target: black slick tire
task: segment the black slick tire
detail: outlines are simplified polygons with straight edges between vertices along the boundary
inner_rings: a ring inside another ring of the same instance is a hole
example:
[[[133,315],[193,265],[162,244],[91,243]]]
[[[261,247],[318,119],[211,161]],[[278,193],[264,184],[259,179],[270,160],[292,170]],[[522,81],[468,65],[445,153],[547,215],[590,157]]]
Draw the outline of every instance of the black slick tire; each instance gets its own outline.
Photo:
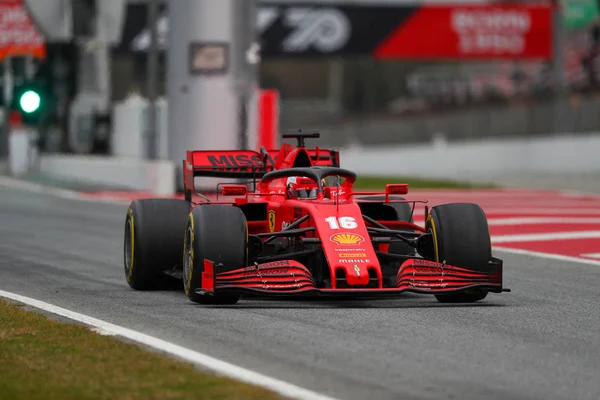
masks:
[[[183,252],[183,281],[185,293],[191,301],[202,304],[213,305],[229,305],[238,303],[240,295],[236,293],[221,293],[217,291],[212,295],[196,293],[196,289],[202,289],[202,274],[204,270],[204,260],[212,261],[215,265],[213,274],[246,267],[248,255],[247,250],[248,233],[245,215],[238,207],[227,205],[199,205],[189,215],[186,228]],[[218,264],[224,265],[220,268]]]
[[[454,203],[436,206],[432,208],[426,222],[426,229],[433,235],[433,247],[434,261],[447,263],[447,264],[465,268],[480,272],[489,272],[488,262],[491,256],[491,240],[486,216],[479,205],[470,203]],[[435,295],[438,301],[444,303],[467,303],[482,300],[487,296],[488,291],[461,292],[453,294]]]
[[[130,287],[136,290],[154,290],[163,288],[170,278],[161,272],[181,264],[181,256],[183,249],[183,236],[185,229],[187,217],[190,211],[190,203],[183,200],[173,199],[145,199],[133,201],[127,211],[124,236],[124,266],[126,280]]]

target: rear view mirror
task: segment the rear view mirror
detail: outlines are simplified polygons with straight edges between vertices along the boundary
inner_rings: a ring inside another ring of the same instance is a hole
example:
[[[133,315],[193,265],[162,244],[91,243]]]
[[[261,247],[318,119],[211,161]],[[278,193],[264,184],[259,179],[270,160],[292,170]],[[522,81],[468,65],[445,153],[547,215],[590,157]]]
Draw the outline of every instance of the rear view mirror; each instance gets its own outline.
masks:
[[[222,195],[227,196],[243,196],[247,195],[248,191],[248,190],[247,186],[243,185],[226,185],[222,187]]]
[[[408,193],[408,184],[389,184],[387,185],[386,186],[386,194],[397,194],[404,195]]]

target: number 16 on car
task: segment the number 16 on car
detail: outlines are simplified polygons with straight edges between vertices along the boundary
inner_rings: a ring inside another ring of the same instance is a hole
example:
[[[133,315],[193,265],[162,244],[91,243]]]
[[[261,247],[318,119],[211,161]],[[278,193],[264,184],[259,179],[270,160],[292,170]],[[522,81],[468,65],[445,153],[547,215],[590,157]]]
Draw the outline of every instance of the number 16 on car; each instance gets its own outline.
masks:
[[[354,217],[345,216],[341,217],[330,216],[324,219],[329,225],[330,229],[334,230],[342,228],[343,229],[354,229],[358,227],[358,225]]]

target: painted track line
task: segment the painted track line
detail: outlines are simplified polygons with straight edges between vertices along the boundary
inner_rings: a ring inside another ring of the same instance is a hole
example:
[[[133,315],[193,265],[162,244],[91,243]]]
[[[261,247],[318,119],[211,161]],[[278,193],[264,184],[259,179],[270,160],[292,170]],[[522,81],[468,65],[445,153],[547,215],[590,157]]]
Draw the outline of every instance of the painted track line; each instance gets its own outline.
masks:
[[[558,224],[600,224],[600,218],[574,217],[539,217],[505,218],[492,218],[488,218],[488,225],[493,226],[521,225],[551,224],[549,223]]]
[[[579,257],[584,257],[596,259],[600,259],[600,253],[584,253],[579,255],[581,256]]]
[[[487,220],[489,226],[500,226],[523,225],[554,224],[570,224],[575,225],[579,224],[583,225],[588,224],[600,224],[600,218],[572,217],[512,217],[502,218],[488,217]],[[413,220],[423,223],[425,219],[423,215],[414,215]]]
[[[183,359],[194,364],[202,366],[219,374],[270,390],[288,398],[305,400],[336,400],[335,398],[320,394],[283,381],[238,366],[151,336],[101,320],[47,303],[6,291],[0,290],[0,296],[85,324],[94,328],[94,331],[106,335],[119,336]]]
[[[600,238],[600,231],[580,231],[558,232],[535,234],[525,234],[492,236],[492,243],[507,243],[526,242],[549,241],[559,240]]]
[[[589,265],[595,265],[600,266],[600,260],[585,259],[581,258],[551,253],[538,252],[534,251],[511,248],[499,246],[494,246],[492,251],[497,251],[511,254],[541,258],[559,261]]]

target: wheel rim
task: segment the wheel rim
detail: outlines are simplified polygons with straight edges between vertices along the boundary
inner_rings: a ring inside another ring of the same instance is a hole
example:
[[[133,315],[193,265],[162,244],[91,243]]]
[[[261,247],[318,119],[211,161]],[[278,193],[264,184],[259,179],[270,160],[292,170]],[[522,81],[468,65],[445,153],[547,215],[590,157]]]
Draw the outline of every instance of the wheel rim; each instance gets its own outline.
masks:
[[[133,226],[130,218],[128,218],[126,223],[125,242],[125,267],[128,274],[132,268],[133,254]]]

